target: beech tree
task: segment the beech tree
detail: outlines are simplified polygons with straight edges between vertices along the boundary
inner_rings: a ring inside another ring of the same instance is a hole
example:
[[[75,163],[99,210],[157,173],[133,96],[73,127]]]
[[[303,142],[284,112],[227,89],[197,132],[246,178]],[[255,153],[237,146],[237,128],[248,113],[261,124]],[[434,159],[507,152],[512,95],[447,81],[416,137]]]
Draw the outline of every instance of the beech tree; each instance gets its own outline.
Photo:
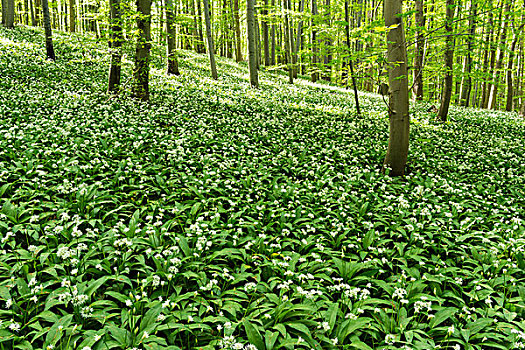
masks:
[[[203,0],[206,29],[208,48],[209,57],[210,61],[210,66],[213,79],[217,80],[218,76],[216,67],[214,47],[214,43],[211,25],[210,10],[208,0]]]
[[[109,45],[111,52],[111,57],[108,84],[108,92],[116,92],[120,89],[121,73],[121,61],[122,53],[121,49],[123,41],[121,6],[120,0],[109,0],[111,29]]]
[[[149,100],[149,67],[151,43],[151,0],[136,0],[136,5],[138,12],[137,22],[138,36],[136,44],[134,77],[133,96],[144,101]]]
[[[46,53],[47,59],[52,60],[56,60],[53,44],[52,37],[52,32],[50,16],[49,9],[48,0],[41,0],[43,16],[44,27],[45,31],[45,39]]]
[[[445,59],[445,75],[442,95],[440,107],[437,116],[440,121],[446,122],[452,94],[453,84],[453,68],[454,46],[454,37],[452,28],[454,12],[454,0],[446,0],[446,18],[445,22],[446,38],[446,49],[444,57]]]
[[[178,64],[176,49],[176,38],[175,17],[172,0],[166,0],[165,12],[166,12],[167,39],[167,73],[169,74],[180,75]]]
[[[389,123],[389,138],[388,147],[383,166],[383,171],[389,168],[389,174],[393,176],[401,176],[405,174],[405,169],[408,155],[409,141],[409,130],[410,126],[407,59],[405,34],[402,15],[402,0],[384,0],[384,19],[386,28],[388,28],[387,37],[387,55],[389,90],[389,101],[388,105]]]
[[[255,24],[255,0],[247,0],[247,24],[248,44],[248,48],[250,83],[252,87],[258,88],[259,86],[258,80],[257,63],[256,41]]]

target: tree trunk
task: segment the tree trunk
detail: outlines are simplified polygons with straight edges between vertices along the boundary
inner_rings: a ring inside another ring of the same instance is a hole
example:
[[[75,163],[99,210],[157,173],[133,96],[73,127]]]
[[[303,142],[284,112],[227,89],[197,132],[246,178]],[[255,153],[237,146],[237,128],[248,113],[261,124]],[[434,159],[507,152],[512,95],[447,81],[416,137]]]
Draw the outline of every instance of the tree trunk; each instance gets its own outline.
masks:
[[[269,30],[268,23],[266,17],[268,14],[268,0],[264,0],[264,8],[262,12],[263,17],[262,24],[263,39],[264,55],[264,62],[265,66],[270,66],[270,53],[269,34]]]
[[[515,53],[517,43],[519,38],[519,34],[522,30],[525,24],[523,22],[523,15],[522,18],[522,23],[518,29],[514,34],[514,37],[512,42],[508,60],[507,69],[507,78],[506,76],[507,84],[506,109],[506,111],[512,111],[514,103],[513,104],[514,96],[513,79],[512,74],[513,76],[512,68],[513,70],[513,64]]]
[[[6,26],[7,8],[8,8],[7,1],[8,0],[1,0],[2,10],[2,15],[1,22],[3,26]]]
[[[410,121],[409,114],[409,104],[407,62],[406,45],[402,14],[402,0],[384,0],[384,10],[385,26],[390,29],[387,35],[387,57],[389,76],[389,123],[390,123],[388,148],[383,165],[383,172],[388,168],[390,176],[401,176],[405,174],[405,168],[408,154]]]
[[[167,73],[169,74],[180,75],[178,64],[176,49],[176,40],[175,21],[175,17],[173,9],[173,0],[166,0],[166,4],[165,9],[166,13],[167,33]]]
[[[485,73],[486,84],[484,85],[483,94],[483,99],[482,108],[488,108],[489,105],[490,93],[492,89],[492,85],[491,78],[494,72],[495,63],[496,59],[496,49],[497,45],[496,43],[499,32],[494,35],[494,28],[495,26],[489,15],[489,24],[490,32],[489,30],[490,40],[489,44],[490,48],[490,65]],[[501,24],[501,11],[500,11],[498,23]]]
[[[453,83],[453,66],[454,44],[453,28],[452,28],[454,13],[454,0],[446,0],[446,18],[445,29],[447,34],[446,39],[445,64],[445,68],[446,70],[440,107],[437,116],[440,121],[445,122],[447,121],[448,112],[452,93]]]
[[[276,63],[276,28],[275,24],[272,24],[271,29],[271,56],[270,63],[271,65],[275,65]],[[275,0],[272,0],[272,8],[275,4]]]
[[[318,14],[317,5],[317,0],[312,0],[312,25],[311,23],[312,31],[311,39],[312,53],[312,64],[313,70],[311,74],[311,81],[316,82],[319,77],[317,64],[318,56],[317,58],[318,49],[318,45],[316,25],[316,18]]]
[[[472,75],[471,77],[473,62],[472,56],[471,54],[474,49],[475,31],[476,27],[477,9],[477,4],[476,0],[471,0],[470,10],[469,31],[469,35],[467,39],[467,54],[465,58],[464,65],[464,76],[461,89],[460,100],[460,105],[463,106],[468,107],[470,102],[470,97],[472,86]]]
[[[510,1],[507,1],[505,8],[505,17],[500,38],[500,44],[498,48],[498,56],[495,69],[493,72],[493,83],[491,88],[487,107],[490,109],[494,109],[496,105],[497,94],[498,90],[499,80],[499,75],[503,64],[505,49],[507,33],[507,29],[510,17]]]
[[[108,92],[118,92],[120,87],[121,75],[121,64],[123,36],[122,26],[121,5],[120,0],[109,0],[110,14],[110,23],[111,27],[110,36],[110,40],[111,58],[108,82]]]
[[[37,24],[36,20],[35,11],[34,7],[33,0],[29,0],[30,11],[31,17],[31,24],[32,26],[36,26]]]
[[[76,31],[76,15],[75,0],[69,0],[69,31],[73,33]],[[119,1],[119,5],[120,7],[120,3]]]
[[[295,53],[295,60],[297,65],[298,59],[298,53],[299,53],[301,49],[302,39],[303,20],[301,18],[298,23],[297,30]],[[304,10],[304,4],[305,0],[300,0],[299,7],[299,11],[301,17]]]
[[[413,85],[414,97],[415,100],[419,101],[423,100],[423,66],[424,48],[425,34],[424,36],[425,28],[425,20],[423,4],[423,0],[415,0],[415,22],[416,27],[415,42],[415,47],[414,70],[413,72],[414,76],[414,81]]]
[[[203,0],[204,10],[206,29],[209,56],[210,60],[210,66],[213,79],[217,80],[218,76],[216,68],[215,58],[214,45],[212,30],[211,26],[210,11],[208,0]]]
[[[331,65],[332,58],[331,51],[331,38],[328,37],[329,33],[325,33],[324,48],[325,53],[324,58],[324,70],[323,79],[327,81],[331,81],[332,66]],[[330,9],[331,5],[330,0],[325,0],[325,9],[326,11],[324,20],[327,27],[331,27],[330,15],[331,17],[331,11]]]
[[[5,27],[8,28],[14,28],[15,12],[15,0],[6,0],[6,10]]]
[[[348,51],[346,60],[348,61],[348,65],[350,69],[350,73],[353,87],[354,91],[354,95],[356,106],[357,115],[360,116],[361,113],[360,110],[356,80],[355,78],[353,64],[352,60],[350,56],[351,50],[350,34],[349,13],[349,0],[345,0],[345,20],[346,24],[345,26],[346,42]],[[348,72],[347,75],[347,80],[346,84],[348,87]]]
[[[240,62],[243,60],[241,46],[241,37],[240,24],[239,11],[238,0],[232,0],[233,2],[233,13],[234,17],[235,35],[235,42],[236,46],[235,48],[236,58],[236,62]]]
[[[46,53],[47,59],[55,61],[56,59],[52,39],[52,35],[51,22],[49,10],[48,0],[42,0],[43,21],[44,23],[45,35]]]
[[[290,33],[290,29],[288,9],[288,0],[283,0],[283,7],[285,15],[284,16],[284,29],[283,27],[284,35],[284,40],[286,60],[288,72],[289,80],[289,84],[293,84],[294,73],[293,72],[292,54],[291,50]]]
[[[252,87],[257,88],[259,87],[258,79],[257,64],[256,40],[255,25],[255,0],[247,0],[247,23],[248,45],[249,71],[250,75],[250,83]]]
[[[136,0],[136,4],[139,15],[137,19],[137,25],[139,37],[136,44],[135,60],[134,79],[133,96],[144,101],[149,100],[149,67],[151,43],[151,0]]]

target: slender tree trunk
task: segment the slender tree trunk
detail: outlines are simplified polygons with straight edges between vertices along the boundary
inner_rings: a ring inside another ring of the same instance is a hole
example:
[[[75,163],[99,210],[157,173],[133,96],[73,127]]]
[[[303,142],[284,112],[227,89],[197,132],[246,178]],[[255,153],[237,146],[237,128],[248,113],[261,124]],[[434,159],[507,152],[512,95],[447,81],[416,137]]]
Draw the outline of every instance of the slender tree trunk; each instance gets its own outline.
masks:
[[[1,21],[3,26],[6,26],[7,11],[8,9],[7,0],[1,0],[2,8],[2,17]]]
[[[317,64],[318,58],[317,56],[318,52],[318,45],[316,25],[317,25],[316,20],[318,14],[317,5],[317,0],[312,0],[312,25],[311,23],[312,29],[311,39],[312,53],[312,64],[313,70],[311,74],[311,81],[316,82],[319,77]]]
[[[292,54],[291,50],[290,33],[290,26],[289,22],[288,5],[287,7],[288,2],[287,0],[283,0],[283,6],[285,14],[284,17],[284,29],[283,27],[284,35],[284,40],[286,60],[288,72],[289,79],[289,83],[293,85],[293,79],[294,75],[293,70]]]
[[[212,30],[211,26],[210,11],[208,0],[203,0],[205,20],[207,37],[209,57],[210,59],[210,66],[213,79],[217,80],[218,77],[215,60],[214,44]]]
[[[109,3],[111,32],[110,30],[110,40],[111,58],[108,82],[108,92],[118,92],[120,87],[121,75],[121,64],[123,36],[122,26],[121,5],[120,0],[110,0]]]
[[[465,58],[464,67],[464,76],[461,89],[460,101],[460,105],[463,106],[468,107],[470,102],[470,97],[472,86],[472,69],[473,63],[472,54],[471,54],[474,49],[475,31],[476,27],[477,9],[477,4],[476,0],[471,0],[470,9],[469,31],[469,35],[467,39],[467,53]]]
[[[270,63],[271,65],[275,65],[276,63],[276,28],[275,24],[272,24],[271,29],[271,56]],[[272,9],[275,5],[275,0],[272,0]]]
[[[268,14],[268,0],[264,0],[264,8],[262,12],[263,17],[262,24],[263,39],[264,55],[264,62],[265,66],[270,66],[270,54],[269,33],[269,28],[268,23],[266,17]]]
[[[136,0],[136,4],[139,15],[137,19],[137,25],[139,36],[136,45],[134,79],[133,96],[138,99],[145,101],[149,100],[149,67],[151,44],[151,0]]]
[[[250,83],[252,87],[257,88],[259,87],[258,79],[257,64],[256,40],[255,25],[255,0],[247,0],[247,23],[248,45],[249,71],[250,75]]]
[[[286,0],[287,2],[287,7],[290,12],[288,16],[288,29],[289,33],[288,37],[290,48],[291,67],[292,69],[293,78],[297,78],[297,54],[296,47],[294,41],[294,32],[291,13],[293,10],[291,0]]]
[[[197,16],[198,20],[197,24],[198,24],[197,30],[199,39],[198,40],[199,42],[197,52],[200,53],[205,53],[204,39],[202,21],[202,17],[201,2],[200,0],[196,0],[197,6]]]
[[[31,24],[34,28],[37,24],[36,22],[35,11],[33,1],[34,0],[29,0],[30,11],[31,17]]]
[[[166,0],[165,5],[167,29],[167,73],[169,74],[180,75],[178,64],[176,49],[176,37],[175,18],[173,8],[173,0]]]
[[[298,54],[301,50],[302,38],[303,20],[301,18],[298,23],[297,30],[295,54],[296,58],[296,64],[298,61]],[[304,10],[305,0],[300,0],[299,7],[299,11],[301,17]]]
[[[525,24],[523,22],[523,15],[522,18],[522,23],[518,29],[518,30],[514,32],[514,37],[512,42],[508,60],[507,67],[507,78],[506,76],[507,84],[506,109],[506,111],[512,111],[514,103],[513,104],[514,99],[513,76],[513,72],[512,72],[515,53],[516,48],[519,37],[519,34],[522,30]]]
[[[490,57],[489,66],[485,73],[486,85],[484,83],[482,108],[488,108],[489,104],[490,93],[492,88],[491,78],[493,74],[495,65],[496,57],[496,51],[497,43],[496,45],[497,38],[499,35],[499,31],[494,36],[494,28],[495,26],[492,19],[489,14],[489,28],[490,28],[489,32],[490,38],[489,44],[490,50],[489,49]],[[498,23],[501,24],[501,10],[500,12]]]
[[[495,69],[493,72],[493,83],[490,91],[488,103],[488,109],[494,109],[496,105],[497,94],[498,90],[500,72],[502,68],[504,58],[507,33],[507,29],[509,21],[510,15],[510,7],[511,3],[507,0],[505,8],[505,17],[500,38],[500,44],[498,48],[498,56]]]
[[[256,0],[255,0],[254,5],[254,23],[256,43],[256,52],[257,56],[256,57],[257,69],[261,68],[260,67],[261,61],[261,48],[260,31],[258,15],[256,7]]]
[[[423,66],[424,48],[425,34],[424,36],[425,28],[425,18],[424,13],[423,0],[415,0],[415,22],[416,27],[415,42],[415,47],[414,70],[413,72],[414,76],[414,88],[413,86],[414,94],[414,99],[418,101],[423,100]]]
[[[6,0],[5,7],[6,10],[5,25],[6,28],[14,28],[15,12],[15,0]],[[4,12],[4,8],[3,6],[3,10]]]
[[[241,62],[243,59],[242,55],[241,42],[240,20],[239,15],[239,9],[238,0],[232,0],[233,2],[233,13],[234,17],[235,35],[235,42],[236,46],[235,48],[236,58],[236,62]]]
[[[446,20],[445,29],[447,34],[446,39],[445,64],[446,69],[440,108],[437,115],[438,119],[443,122],[447,121],[448,112],[452,93],[453,83],[453,65],[454,45],[453,26],[452,28],[454,13],[454,0],[446,0]]]
[[[387,56],[389,80],[389,140],[388,147],[383,166],[383,171],[389,168],[389,174],[393,176],[401,176],[405,174],[405,169],[408,155],[410,119],[409,114],[409,103],[407,61],[406,44],[402,14],[402,0],[384,0],[384,10],[385,26],[390,29],[387,35]]]
[[[52,39],[52,35],[51,22],[49,10],[48,0],[42,0],[43,21],[44,21],[45,36],[46,52],[47,59],[55,61],[56,59]]]
[[[349,0],[345,0],[345,18],[346,26],[345,24],[346,43],[348,51],[347,52],[347,56],[346,60],[348,61],[348,67],[349,67],[354,91],[354,95],[356,106],[357,115],[360,116],[361,113],[360,110],[357,87],[352,60],[350,56],[351,52],[350,32],[349,15]],[[347,80],[346,84],[348,87],[348,72],[347,75]]]
[[[331,38],[328,37],[329,33],[325,33],[324,48],[325,53],[324,58],[324,69],[325,73],[322,78],[327,81],[331,81],[332,67],[331,60],[332,62],[331,47]],[[325,23],[329,28],[331,25],[331,17],[330,19],[331,13],[331,4],[330,0],[325,0]]]

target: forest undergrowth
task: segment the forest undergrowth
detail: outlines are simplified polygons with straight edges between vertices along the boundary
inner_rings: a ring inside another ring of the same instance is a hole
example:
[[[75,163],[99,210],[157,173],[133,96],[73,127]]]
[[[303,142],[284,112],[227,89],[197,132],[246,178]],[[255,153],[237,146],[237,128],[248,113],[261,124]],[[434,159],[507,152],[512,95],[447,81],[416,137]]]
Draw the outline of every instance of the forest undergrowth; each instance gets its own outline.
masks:
[[[290,86],[284,74],[261,72],[259,90],[249,88],[247,65],[218,57],[219,80],[210,79],[207,56],[184,51],[178,52],[182,76],[166,76],[161,53],[154,47],[150,103],[130,99],[131,52],[124,60],[124,90],[118,98],[105,93],[109,58],[107,45],[87,36],[54,33],[57,62],[46,61],[42,31],[21,27],[12,30],[0,29],[0,349],[343,349],[525,349],[525,212],[525,122],[516,114],[451,107],[450,122],[437,123],[425,104],[413,105],[408,176],[395,179],[380,173],[388,138],[387,106],[379,95],[360,93],[362,117],[355,116],[352,91],[333,85],[313,84],[301,78]]]

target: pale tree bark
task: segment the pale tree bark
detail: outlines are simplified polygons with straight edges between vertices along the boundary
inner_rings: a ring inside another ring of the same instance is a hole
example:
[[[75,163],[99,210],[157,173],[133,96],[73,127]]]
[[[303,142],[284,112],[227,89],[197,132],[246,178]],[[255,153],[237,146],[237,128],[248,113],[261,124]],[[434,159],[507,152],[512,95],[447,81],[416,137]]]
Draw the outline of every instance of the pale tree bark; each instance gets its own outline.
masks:
[[[509,23],[510,15],[510,7],[511,3],[507,0],[505,8],[505,16],[501,34],[500,39],[500,44],[498,48],[498,55],[495,69],[493,72],[493,83],[491,87],[488,102],[487,109],[494,109],[496,105],[497,93],[498,92],[499,78],[500,73],[503,63],[505,51],[505,47],[507,38],[507,28]]]
[[[383,172],[388,168],[390,176],[401,176],[405,174],[405,169],[408,155],[410,119],[409,116],[409,103],[407,61],[406,44],[402,14],[402,0],[384,0],[384,12],[385,26],[390,29],[387,35],[387,56],[389,80],[389,140],[388,147],[383,166]]]
[[[210,11],[209,0],[203,0],[205,20],[207,39],[208,45],[208,49],[210,61],[210,67],[213,79],[218,80],[218,75],[216,67],[213,36],[211,25]]]
[[[331,52],[332,48],[331,38],[330,38],[328,33],[325,33],[324,48],[325,53],[324,58],[324,70],[323,79],[327,81],[331,81],[332,69],[332,56]],[[329,27],[331,26],[331,0],[325,0],[325,11],[324,18],[326,26]]]
[[[233,2],[233,15],[234,19],[235,35],[235,44],[236,62],[240,62],[243,60],[241,46],[241,37],[240,24],[239,11],[238,0],[232,0]]]
[[[257,88],[259,87],[258,79],[257,64],[257,49],[256,44],[255,11],[255,0],[247,0],[247,23],[248,45],[249,70],[250,78],[250,83],[252,87]]]
[[[298,59],[298,54],[301,50],[302,40],[302,33],[303,25],[302,14],[304,10],[304,6],[305,0],[300,0],[299,7],[299,11],[301,18],[298,23],[296,36],[295,49],[296,74],[299,69],[299,66],[297,66],[299,60]],[[302,64],[302,59],[301,61],[301,72],[303,67]]]
[[[56,59],[52,39],[52,35],[51,22],[49,10],[48,0],[42,0],[43,21],[44,25],[45,33],[46,55],[47,59],[55,61]]]
[[[139,36],[136,44],[134,77],[133,96],[144,101],[149,100],[149,68],[151,44],[151,0],[136,0],[136,4],[139,15],[137,19],[137,25]]]
[[[460,105],[463,106],[468,107],[470,102],[470,97],[472,86],[472,69],[473,65],[472,52],[474,49],[475,32],[476,28],[477,10],[477,0],[471,0],[470,8],[469,31],[469,35],[467,39],[467,52],[466,56],[464,60],[464,68],[463,70],[464,76],[461,87],[460,100]]]
[[[291,64],[293,79],[297,78],[297,56],[296,47],[294,43],[294,34],[293,23],[291,14],[293,10],[291,0],[286,0],[287,2],[287,7],[290,12],[289,16],[288,17],[288,30],[289,34],[288,37],[290,48],[290,55],[292,66]]]
[[[175,17],[173,7],[173,0],[166,0],[166,4],[165,8],[166,14],[167,36],[167,74],[180,75],[178,64],[176,49],[176,42],[175,21]]]
[[[440,121],[445,122],[447,121],[448,112],[452,93],[453,83],[453,67],[454,43],[453,26],[452,28],[454,13],[454,0],[446,0],[446,16],[445,23],[446,39],[445,64],[445,74],[443,90],[440,107],[437,116]]]
[[[488,67],[486,67],[485,74],[485,80],[483,88],[483,97],[482,108],[488,108],[489,104],[490,92],[492,88],[492,84],[489,77],[493,75],[496,59],[496,42],[499,35],[499,31],[494,35],[494,28],[496,27],[492,18],[492,11],[489,15],[489,24],[488,22],[489,29],[488,33],[490,36],[489,46],[490,50],[487,54],[490,58]],[[500,9],[498,23],[501,24],[501,16],[502,12]]]
[[[111,58],[108,82],[108,92],[118,92],[120,87],[121,77],[121,66],[122,48],[123,38],[121,8],[120,0],[109,0],[110,14],[110,42]]]
[[[424,34],[425,30],[425,20],[424,11],[423,0],[415,0],[415,24],[416,28],[415,39],[415,46],[414,69],[413,73],[414,77],[413,89],[414,93],[414,99],[418,101],[423,100],[423,64],[424,50],[425,38]]]

